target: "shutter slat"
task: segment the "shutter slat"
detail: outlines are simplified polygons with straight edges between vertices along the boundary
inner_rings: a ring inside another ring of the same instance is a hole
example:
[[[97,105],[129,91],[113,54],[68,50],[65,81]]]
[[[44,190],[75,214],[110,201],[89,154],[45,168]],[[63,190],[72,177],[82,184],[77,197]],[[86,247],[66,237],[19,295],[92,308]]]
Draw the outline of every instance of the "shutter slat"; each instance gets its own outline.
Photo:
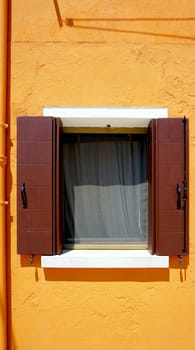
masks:
[[[151,252],[160,255],[183,255],[188,253],[188,199],[184,204],[184,180],[187,175],[187,193],[188,191],[188,120],[179,118],[163,119],[152,120],[150,126],[150,148],[149,146],[150,160],[149,166],[151,169],[149,179],[149,188],[150,192],[149,197],[149,218],[150,222],[149,229],[149,248]],[[177,193],[177,185],[181,190],[181,208],[177,207],[178,194]],[[185,121],[187,128],[183,127]]]
[[[18,174],[18,179],[22,179],[25,173],[25,178],[26,182],[31,184],[31,186],[40,186],[40,183],[44,185],[42,186],[51,186],[52,182],[52,179],[50,175],[50,170],[48,173],[48,165],[46,164],[26,164],[22,163],[24,164],[18,164],[17,168]]]
[[[56,160],[56,156],[59,151],[59,146],[56,145],[56,133],[59,133],[59,128],[56,128],[56,119],[51,117],[44,118],[42,117],[19,117],[17,121],[17,250],[19,254],[53,254],[57,253],[56,246],[56,240],[60,241],[60,233],[55,224],[59,213],[56,209],[56,181],[56,170],[59,166]],[[27,199],[27,208],[23,208],[21,193],[21,187],[24,183]],[[59,169],[57,172],[59,177]]]

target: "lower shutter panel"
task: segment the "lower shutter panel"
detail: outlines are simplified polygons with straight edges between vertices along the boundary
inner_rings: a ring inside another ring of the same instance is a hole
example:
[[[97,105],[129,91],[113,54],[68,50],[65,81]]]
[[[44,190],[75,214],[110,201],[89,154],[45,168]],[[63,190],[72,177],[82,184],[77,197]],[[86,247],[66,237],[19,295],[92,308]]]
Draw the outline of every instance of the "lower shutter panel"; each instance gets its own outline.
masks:
[[[45,118],[41,117],[19,117],[17,120],[17,252],[20,254],[55,254],[60,252],[61,248],[61,244],[59,222],[59,204],[56,209],[56,192],[58,192],[59,180],[58,181],[59,171],[55,169],[59,168],[58,156],[59,152],[59,122],[55,118],[49,117]]]
[[[188,238],[188,119],[172,118],[170,119],[159,119],[151,121],[150,130],[150,152],[151,168],[149,179],[150,197],[150,210],[149,242],[151,252],[160,255],[184,255],[188,254],[189,247]],[[154,212],[151,213],[152,207]]]

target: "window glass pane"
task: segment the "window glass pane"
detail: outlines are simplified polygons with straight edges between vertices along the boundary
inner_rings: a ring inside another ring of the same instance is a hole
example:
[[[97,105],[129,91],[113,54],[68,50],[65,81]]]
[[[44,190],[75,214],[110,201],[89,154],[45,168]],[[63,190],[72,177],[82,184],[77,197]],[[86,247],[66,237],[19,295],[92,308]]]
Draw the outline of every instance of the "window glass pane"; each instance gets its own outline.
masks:
[[[101,134],[64,134],[63,155],[63,182],[64,186],[63,201],[63,223],[64,239],[65,243],[78,244],[146,244],[147,236],[147,199],[148,195],[147,186],[147,135],[131,134],[113,135]]]

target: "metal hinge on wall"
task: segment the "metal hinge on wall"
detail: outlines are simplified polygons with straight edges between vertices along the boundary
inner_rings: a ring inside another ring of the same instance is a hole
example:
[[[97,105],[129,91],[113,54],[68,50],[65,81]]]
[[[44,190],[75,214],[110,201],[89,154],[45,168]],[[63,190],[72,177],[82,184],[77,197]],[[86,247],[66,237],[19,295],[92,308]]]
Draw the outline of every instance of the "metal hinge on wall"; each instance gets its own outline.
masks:
[[[1,122],[0,123],[0,127],[4,128],[8,128],[8,124]]]
[[[4,166],[7,164],[7,156],[3,155],[0,155],[0,164]]]

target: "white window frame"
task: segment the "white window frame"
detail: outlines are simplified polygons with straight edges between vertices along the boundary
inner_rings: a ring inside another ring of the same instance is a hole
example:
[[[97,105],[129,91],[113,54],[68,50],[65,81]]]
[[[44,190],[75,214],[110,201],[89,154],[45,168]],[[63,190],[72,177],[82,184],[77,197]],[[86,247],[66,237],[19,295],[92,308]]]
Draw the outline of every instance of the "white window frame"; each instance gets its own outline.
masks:
[[[62,120],[63,126],[68,127],[148,127],[149,123],[151,119],[166,118],[168,117],[168,109],[165,107],[150,108],[150,107],[119,108],[79,107],[43,107],[43,116],[49,116],[58,117]],[[161,256],[151,255],[148,250],[78,250],[64,250],[62,254],[53,256],[41,256],[41,266],[44,268],[169,268],[169,256]]]

